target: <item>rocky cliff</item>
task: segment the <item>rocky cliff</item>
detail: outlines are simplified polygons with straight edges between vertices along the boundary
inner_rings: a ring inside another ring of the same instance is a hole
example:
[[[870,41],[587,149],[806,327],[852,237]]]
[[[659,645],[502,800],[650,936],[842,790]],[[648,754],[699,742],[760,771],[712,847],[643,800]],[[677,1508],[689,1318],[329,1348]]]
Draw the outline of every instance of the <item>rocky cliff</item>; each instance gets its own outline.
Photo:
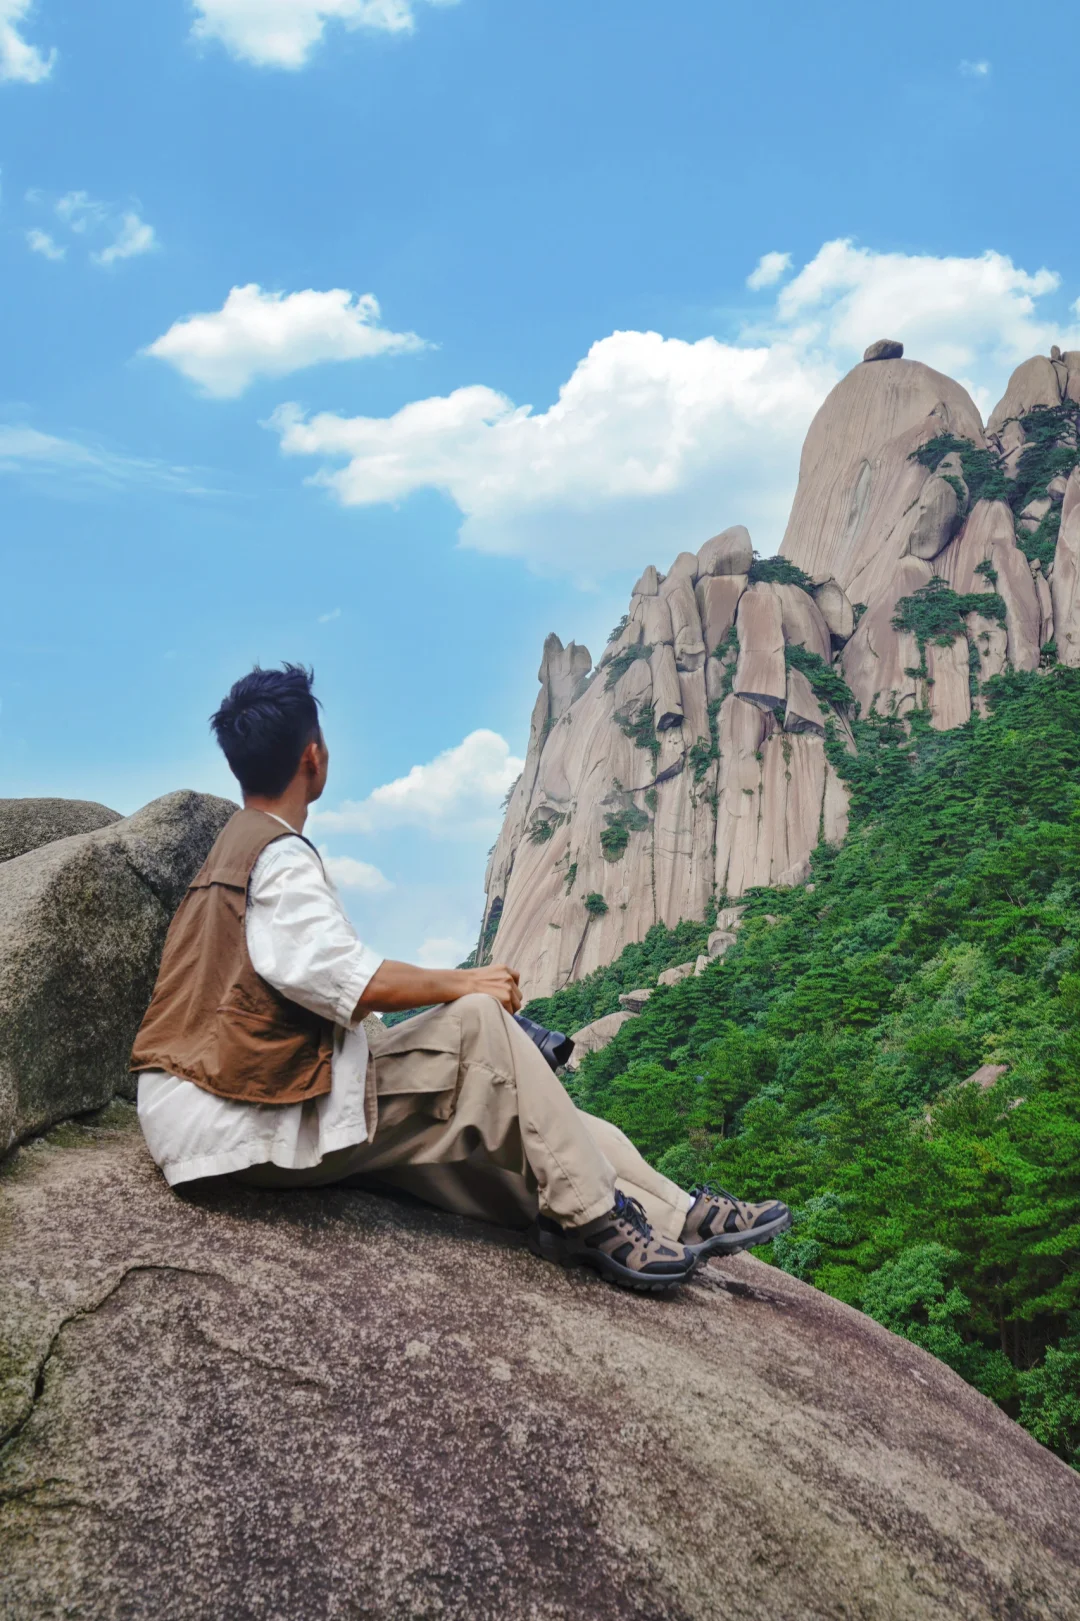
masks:
[[[706,918],[753,886],[804,883],[814,846],[843,839],[847,796],[836,766],[855,746],[854,721],[897,715],[946,730],[968,721],[987,680],[1007,669],[1032,670],[1056,659],[1080,665],[1080,350],[1021,364],[986,425],[965,389],[884,339],[831,391],[808,430],[791,516],[778,558],[758,559],[746,529],[733,527],[674,560],[666,574],[647,568],[595,669],[588,650],[550,635],[545,645],[525,765],[489,863],[481,949],[518,965],[528,995],[544,995],[613,958],[654,923]]]

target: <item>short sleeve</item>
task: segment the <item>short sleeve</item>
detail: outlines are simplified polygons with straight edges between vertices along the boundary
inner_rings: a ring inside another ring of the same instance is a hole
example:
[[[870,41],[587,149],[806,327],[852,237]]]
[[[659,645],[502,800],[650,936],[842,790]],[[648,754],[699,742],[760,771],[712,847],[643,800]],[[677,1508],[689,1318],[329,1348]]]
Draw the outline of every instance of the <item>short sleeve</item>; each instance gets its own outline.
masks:
[[[360,941],[323,869],[320,857],[301,837],[295,836],[278,839],[262,852],[249,880],[246,937],[249,955],[256,972],[283,996],[338,1025],[353,1027],[358,1002],[383,959]]]

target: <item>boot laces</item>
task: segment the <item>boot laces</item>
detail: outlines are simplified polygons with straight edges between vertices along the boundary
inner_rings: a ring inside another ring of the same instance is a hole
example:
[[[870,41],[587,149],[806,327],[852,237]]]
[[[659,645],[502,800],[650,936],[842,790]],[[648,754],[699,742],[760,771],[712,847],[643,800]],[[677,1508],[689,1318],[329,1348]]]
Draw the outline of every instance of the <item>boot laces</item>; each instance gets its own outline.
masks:
[[[615,1216],[625,1221],[647,1238],[651,1236],[651,1227],[644,1209],[639,1201],[622,1193],[621,1190],[616,1190],[615,1203]]]
[[[738,1205],[740,1201],[736,1200],[735,1197],[720,1187],[707,1183],[695,1185],[688,1190],[692,1196],[697,1197],[721,1198],[727,1200],[734,1205]]]

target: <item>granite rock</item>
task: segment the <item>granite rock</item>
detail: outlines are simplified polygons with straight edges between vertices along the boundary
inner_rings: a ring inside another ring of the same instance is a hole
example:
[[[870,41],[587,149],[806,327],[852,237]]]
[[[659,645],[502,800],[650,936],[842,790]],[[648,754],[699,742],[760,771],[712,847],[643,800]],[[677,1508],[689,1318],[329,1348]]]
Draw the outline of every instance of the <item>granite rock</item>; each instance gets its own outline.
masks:
[[[748,1256],[709,1264],[670,1302],[633,1296],[534,1259],[519,1235],[362,1190],[336,1188],[277,1195],[227,1185],[176,1196],[153,1169],[127,1107],[114,1104],[113,1120],[63,1131],[21,1152],[0,1183],[0,1439],[0,1613],[24,1621],[82,1616],[101,1621],[363,1617],[373,1621],[704,1621],[1080,1621],[1080,1478],[942,1363],[839,1302]]]

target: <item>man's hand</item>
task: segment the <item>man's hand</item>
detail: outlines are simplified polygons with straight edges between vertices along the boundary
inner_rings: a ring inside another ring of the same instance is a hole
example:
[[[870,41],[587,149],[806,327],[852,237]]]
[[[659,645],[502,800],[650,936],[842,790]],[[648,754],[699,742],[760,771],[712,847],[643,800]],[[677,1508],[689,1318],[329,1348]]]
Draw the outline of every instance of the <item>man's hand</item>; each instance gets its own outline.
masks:
[[[515,1013],[522,1003],[517,972],[504,965],[494,965],[473,969],[430,970],[387,959],[380,966],[370,981],[357,1006],[354,1017],[358,1020],[370,1012],[395,1012],[450,1002],[468,994],[489,994],[509,1013]]]
[[[457,971],[469,982],[467,989],[458,994],[481,993],[491,995],[512,1015],[522,1006],[522,997],[519,987],[519,974],[505,965],[497,964],[484,967]]]

